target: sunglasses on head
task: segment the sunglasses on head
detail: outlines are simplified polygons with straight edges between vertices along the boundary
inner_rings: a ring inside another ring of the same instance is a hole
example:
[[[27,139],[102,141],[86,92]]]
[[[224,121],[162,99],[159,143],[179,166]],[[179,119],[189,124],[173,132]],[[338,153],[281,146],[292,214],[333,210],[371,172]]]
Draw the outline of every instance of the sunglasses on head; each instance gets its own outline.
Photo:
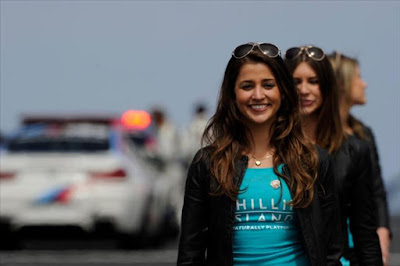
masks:
[[[233,53],[232,51],[232,56],[237,59],[241,59],[245,57],[250,54],[250,52],[254,50],[257,47],[262,53],[271,58],[274,58],[280,55],[280,51],[278,47],[273,44],[269,43],[257,43],[252,42],[245,44],[241,45],[234,49]]]
[[[285,59],[291,60],[296,58],[302,54],[305,53],[307,56],[316,61],[320,61],[324,59],[325,55],[324,51],[320,48],[313,46],[302,46],[300,47],[294,47],[287,50],[285,55]]]

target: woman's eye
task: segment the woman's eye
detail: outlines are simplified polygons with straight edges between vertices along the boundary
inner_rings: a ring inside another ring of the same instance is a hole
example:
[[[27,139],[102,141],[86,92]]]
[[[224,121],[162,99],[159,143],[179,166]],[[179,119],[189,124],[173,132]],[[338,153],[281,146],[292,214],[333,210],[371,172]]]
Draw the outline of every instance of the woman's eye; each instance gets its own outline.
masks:
[[[252,89],[253,86],[250,84],[242,84],[241,87],[241,89],[248,90]]]
[[[272,82],[268,83],[264,83],[263,86],[265,88],[269,89],[275,87],[275,83],[270,83]]]
[[[317,79],[310,79],[309,82],[311,84],[319,84],[319,80]]]
[[[299,79],[294,79],[295,86],[296,85],[297,85],[301,83],[301,80]]]

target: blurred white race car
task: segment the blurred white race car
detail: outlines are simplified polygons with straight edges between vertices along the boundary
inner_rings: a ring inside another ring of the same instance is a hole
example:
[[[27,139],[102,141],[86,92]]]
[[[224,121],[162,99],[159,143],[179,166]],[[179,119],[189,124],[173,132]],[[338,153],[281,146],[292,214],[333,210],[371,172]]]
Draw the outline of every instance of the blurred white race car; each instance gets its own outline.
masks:
[[[174,199],[180,192],[182,172],[178,165],[162,171],[147,160],[143,148],[146,144],[146,135],[141,130],[132,135],[132,130],[128,130],[117,120],[112,118],[86,117],[37,117],[25,119],[23,129],[13,136],[0,156],[0,219],[2,227],[7,227],[11,234],[25,228],[40,226],[73,226],[88,232],[94,232],[101,225],[107,224],[111,227],[125,246],[141,244],[136,242],[143,238],[158,238],[164,235],[176,225]]]

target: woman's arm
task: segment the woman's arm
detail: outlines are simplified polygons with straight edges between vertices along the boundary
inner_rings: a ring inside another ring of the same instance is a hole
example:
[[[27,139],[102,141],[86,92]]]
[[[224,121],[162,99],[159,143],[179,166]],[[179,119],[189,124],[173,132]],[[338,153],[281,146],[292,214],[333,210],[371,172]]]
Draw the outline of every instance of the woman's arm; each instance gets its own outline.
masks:
[[[387,202],[386,191],[383,180],[381,172],[380,162],[379,161],[379,157],[375,140],[374,135],[371,129],[365,126],[364,127],[364,131],[368,140],[371,145],[371,154],[372,158],[371,158],[373,165],[375,174],[373,180],[373,192],[374,198],[377,208],[378,227],[383,227],[390,228],[389,218],[389,214]]]
[[[343,254],[343,250],[344,236],[342,231],[338,198],[335,192],[334,186],[334,179],[333,158],[326,153],[326,155],[319,151],[320,165],[318,174],[323,193],[320,197],[322,217],[323,221],[326,235],[327,256],[326,260],[328,265],[341,265],[340,259]]]
[[[384,264],[385,266],[388,265],[389,260],[389,256],[390,242],[391,236],[389,214],[387,200],[386,191],[382,177],[378,151],[374,136],[374,135],[371,129],[364,125],[364,131],[367,138],[371,145],[372,153],[371,153],[374,170],[375,174],[373,180],[373,195],[377,210],[377,216],[378,226],[377,233],[379,238]]]
[[[177,265],[205,265],[206,237],[208,225],[207,224],[208,211],[207,204],[209,182],[205,179],[209,177],[208,169],[205,165],[205,160],[199,158],[201,152],[198,152],[190,166],[187,177],[185,190],[184,203],[182,212],[181,231],[178,254],[178,261]]]
[[[369,144],[364,141],[356,140],[354,147],[355,151],[353,155],[353,160],[354,164],[351,183],[350,200],[350,211],[349,215],[350,221],[350,229],[353,236],[354,244],[354,248],[360,265],[372,265],[377,266],[382,265],[382,256],[379,244],[379,240],[376,231],[377,228],[375,204],[373,198],[373,187],[372,182],[374,174],[370,155],[371,151]]]

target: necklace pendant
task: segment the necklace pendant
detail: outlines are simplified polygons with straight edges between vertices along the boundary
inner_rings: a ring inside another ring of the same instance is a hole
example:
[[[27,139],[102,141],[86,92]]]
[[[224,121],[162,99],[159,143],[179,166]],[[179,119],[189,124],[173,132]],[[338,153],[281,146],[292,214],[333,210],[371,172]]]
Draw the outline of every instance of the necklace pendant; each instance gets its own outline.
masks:
[[[261,165],[261,161],[257,160],[255,160],[255,164],[256,166],[260,166]]]

